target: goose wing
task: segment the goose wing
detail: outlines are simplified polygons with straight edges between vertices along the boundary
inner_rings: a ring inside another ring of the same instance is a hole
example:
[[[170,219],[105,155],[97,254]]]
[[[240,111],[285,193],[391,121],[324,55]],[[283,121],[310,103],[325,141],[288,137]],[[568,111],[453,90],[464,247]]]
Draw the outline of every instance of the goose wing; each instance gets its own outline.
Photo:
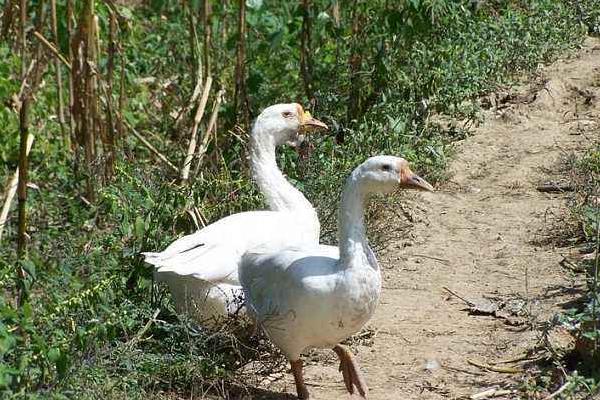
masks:
[[[315,229],[309,226],[303,227],[297,215],[289,212],[261,211],[253,211],[235,214],[224,218],[193,234],[182,237],[167,247],[164,251],[157,253],[143,253],[146,262],[155,266],[158,274],[165,273],[170,273],[182,276],[189,276],[210,282],[223,282],[238,284],[238,266],[242,255],[253,248],[262,245],[269,249],[276,249],[284,247],[290,243],[299,244],[316,241],[315,237],[318,237],[318,227]]]

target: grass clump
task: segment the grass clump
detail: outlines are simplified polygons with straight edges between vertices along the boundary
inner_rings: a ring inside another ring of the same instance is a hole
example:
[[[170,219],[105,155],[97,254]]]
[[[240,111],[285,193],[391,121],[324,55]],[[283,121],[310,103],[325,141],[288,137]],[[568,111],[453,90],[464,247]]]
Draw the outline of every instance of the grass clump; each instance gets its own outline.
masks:
[[[598,200],[600,193],[600,146],[596,144],[582,156],[574,156],[568,159],[566,172],[569,172],[569,179],[576,190],[570,201],[570,222],[566,224],[563,216],[560,226],[554,228],[559,236],[554,238],[556,244],[577,249],[575,255],[564,259],[575,279],[581,277],[582,284],[578,296],[563,305],[564,310],[548,322],[543,338],[543,349],[546,354],[545,361],[540,364],[541,372],[524,383],[527,394],[534,397],[536,393],[559,392],[561,398],[578,399],[596,395],[600,390],[600,287],[598,283],[600,268],[600,204]]]

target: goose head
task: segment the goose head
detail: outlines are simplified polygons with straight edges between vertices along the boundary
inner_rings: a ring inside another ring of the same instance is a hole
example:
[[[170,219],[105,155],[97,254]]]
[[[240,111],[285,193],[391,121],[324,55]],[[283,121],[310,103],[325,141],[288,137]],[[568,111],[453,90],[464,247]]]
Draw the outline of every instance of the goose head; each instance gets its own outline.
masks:
[[[288,104],[278,104],[270,106],[263,110],[256,120],[252,135],[254,136],[261,135],[268,134],[273,137],[275,145],[279,145],[286,144],[295,145],[301,142],[304,137],[303,135],[315,129],[328,129],[327,125],[311,116],[300,104],[294,103]]]
[[[357,182],[366,193],[389,193],[399,189],[410,189],[428,191],[432,191],[435,189],[428,182],[411,171],[408,161],[400,157],[390,156],[376,156],[368,159],[356,168],[350,178]]]

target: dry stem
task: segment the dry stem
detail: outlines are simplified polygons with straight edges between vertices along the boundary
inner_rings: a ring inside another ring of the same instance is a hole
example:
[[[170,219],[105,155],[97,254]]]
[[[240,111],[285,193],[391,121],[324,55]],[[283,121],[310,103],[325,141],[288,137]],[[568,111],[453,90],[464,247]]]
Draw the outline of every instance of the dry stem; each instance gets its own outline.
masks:
[[[56,57],[55,60],[55,71],[56,75],[57,95],[58,99],[57,108],[58,118],[60,126],[61,132],[65,138],[69,138],[65,134],[66,132],[65,127],[63,91],[62,76],[60,64],[60,58]],[[58,44],[58,39],[56,5],[56,0],[50,0],[51,8],[51,17],[52,33],[54,42]]]
[[[17,190],[17,184],[19,176],[19,168],[17,167],[12,177],[9,181],[6,192],[4,205],[0,213],[0,241],[3,234],[4,227],[6,223],[11,204]],[[28,156],[32,146],[34,138],[33,134],[29,134],[27,138],[26,147],[26,155]]]
[[[34,31],[33,34],[36,38],[40,40],[40,42],[58,58],[69,70],[70,72],[71,68],[71,65],[60,53],[55,46],[46,39],[43,36],[43,35],[36,31]]]
[[[208,76],[204,85],[203,93],[197,110],[195,115],[187,153],[181,171],[181,178],[184,183],[188,180],[191,163],[196,149],[197,133],[198,127],[203,117],[205,111],[206,105],[212,84],[212,77]]]
[[[219,108],[221,103],[222,103],[225,91],[221,89],[217,94],[213,107],[212,113],[207,127],[204,134],[200,145],[198,150],[197,159],[198,157],[197,165],[195,171],[195,175],[197,175],[201,167],[203,160],[205,154],[207,150],[209,141],[216,124]]]

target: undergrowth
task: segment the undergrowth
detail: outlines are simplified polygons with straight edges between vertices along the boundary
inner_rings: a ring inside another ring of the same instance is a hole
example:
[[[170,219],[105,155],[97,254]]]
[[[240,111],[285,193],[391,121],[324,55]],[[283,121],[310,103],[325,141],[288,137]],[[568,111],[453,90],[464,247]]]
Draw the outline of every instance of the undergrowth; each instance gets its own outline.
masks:
[[[36,137],[30,160],[28,254],[21,262],[26,272],[27,303],[16,306],[16,216],[10,219],[0,243],[0,390],[1,398],[198,398],[206,387],[221,379],[230,380],[240,367],[264,356],[259,346],[233,343],[227,335],[211,336],[177,317],[164,288],[154,285],[150,269],[144,265],[139,252],[164,248],[173,240],[198,228],[190,214],[196,208],[207,223],[234,212],[263,206],[261,198],[249,179],[245,159],[245,133],[232,129],[220,133],[219,143],[212,143],[208,165],[186,187],[175,183],[175,177],[130,135],[122,139],[114,180],[105,182],[92,205],[82,195],[83,175],[77,169],[54,116],[56,97],[51,74],[36,95],[31,128]],[[290,149],[280,152],[279,165],[320,211],[325,240],[331,241],[335,230],[335,209],[341,182],[351,168],[368,156],[385,153],[402,155],[415,164],[414,169],[434,181],[443,179],[451,142],[468,133],[430,123],[429,115],[441,113],[469,120],[477,117],[476,97],[580,45],[587,27],[573,22],[580,11],[569,2],[551,0],[491,2],[472,10],[469,2],[431,1],[408,1],[404,8],[391,9],[387,1],[361,5],[369,23],[364,25],[360,99],[350,119],[345,107],[352,95],[347,65],[349,26],[339,27],[326,6],[316,17],[314,31],[321,37],[314,53],[314,115],[332,126],[333,135],[313,137],[308,160]],[[171,111],[187,101],[193,88],[184,12],[169,2],[154,1],[145,6],[120,8],[127,15],[126,62],[127,121],[155,142],[160,151],[174,157],[184,154],[185,142]],[[297,31],[301,23],[297,6],[254,1],[249,5],[249,95],[254,116],[265,106],[281,101],[305,100],[298,71]],[[0,97],[5,107],[0,108],[0,122],[4,128],[0,142],[0,181],[6,181],[16,168],[18,157],[18,117],[11,105],[11,96],[19,90],[17,74],[21,63],[7,43],[0,43]],[[231,78],[230,60],[226,51],[215,61],[223,67],[222,85]],[[225,126],[234,118],[230,104],[221,107]],[[224,39],[224,50],[233,46]]]
[[[582,393],[591,396],[600,392],[600,288],[598,279],[600,275],[600,144],[596,144],[594,148],[590,149],[585,155],[577,160],[575,165],[577,192],[571,210],[578,223],[579,227],[577,238],[583,256],[577,264],[584,275],[585,288],[583,296],[573,304],[577,305],[568,309],[557,318],[559,325],[569,330],[575,339],[574,349],[569,353],[565,354],[563,359],[555,361],[559,371],[559,381],[565,388],[563,396],[567,397]]]

